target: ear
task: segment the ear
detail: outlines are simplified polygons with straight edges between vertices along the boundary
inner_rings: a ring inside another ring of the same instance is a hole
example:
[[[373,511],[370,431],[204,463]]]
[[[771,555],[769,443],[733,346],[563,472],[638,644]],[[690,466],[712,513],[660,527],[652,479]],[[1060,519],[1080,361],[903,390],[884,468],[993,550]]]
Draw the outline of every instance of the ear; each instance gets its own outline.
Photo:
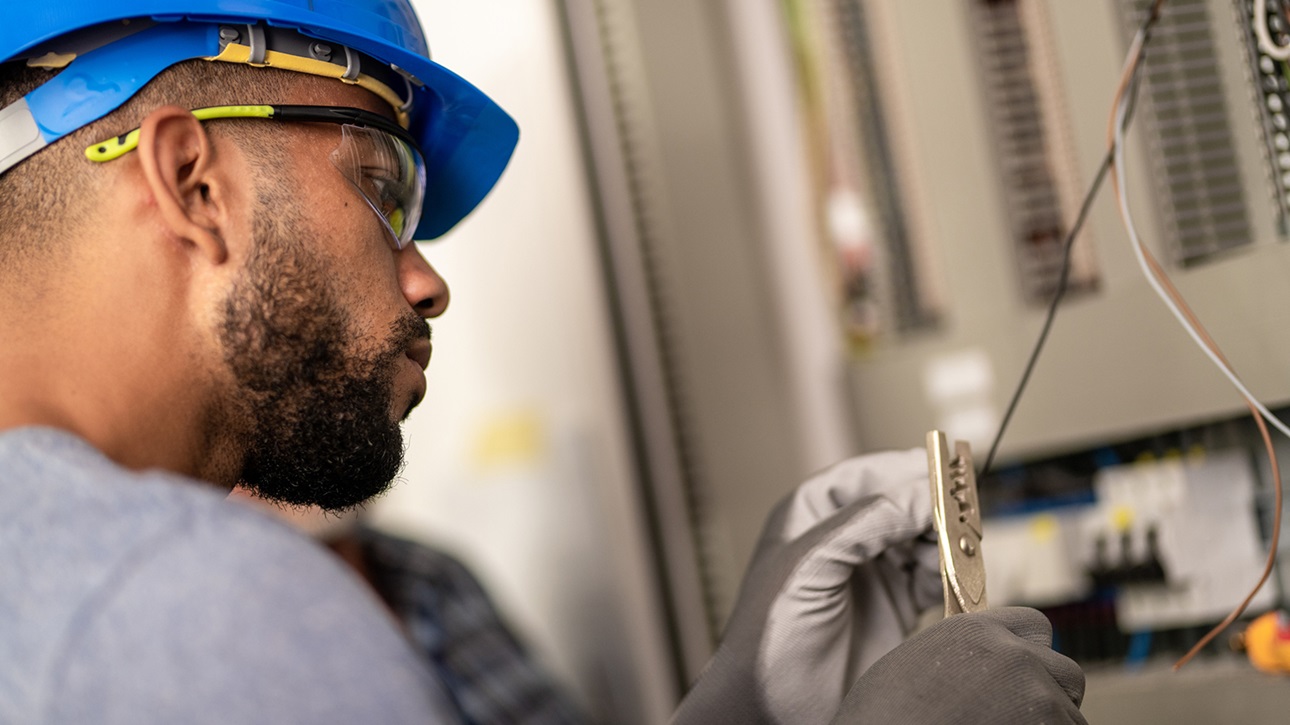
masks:
[[[229,190],[222,181],[211,140],[202,124],[188,111],[176,106],[166,106],[151,112],[141,124],[137,150],[139,162],[162,222],[176,238],[215,264],[223,263],[228,258],[228,249],[221,232],[229,222]]]

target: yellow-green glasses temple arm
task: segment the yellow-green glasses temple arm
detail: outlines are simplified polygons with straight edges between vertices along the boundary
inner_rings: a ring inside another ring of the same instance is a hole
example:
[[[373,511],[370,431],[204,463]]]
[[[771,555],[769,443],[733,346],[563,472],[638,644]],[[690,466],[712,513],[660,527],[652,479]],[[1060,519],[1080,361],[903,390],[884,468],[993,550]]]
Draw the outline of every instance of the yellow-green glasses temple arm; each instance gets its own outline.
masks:
[[[135,149],[138,143],[140,129],[134,129],[126,134],[91,145],[85,151],[85,156],[93,162],[102,163],[117,159]],[[203,121],[215,119],[240,118],[272,118],[276,112],[273,105],[243,105],[241,106],[220,106],[197,109],[190,111],[197,119]]]

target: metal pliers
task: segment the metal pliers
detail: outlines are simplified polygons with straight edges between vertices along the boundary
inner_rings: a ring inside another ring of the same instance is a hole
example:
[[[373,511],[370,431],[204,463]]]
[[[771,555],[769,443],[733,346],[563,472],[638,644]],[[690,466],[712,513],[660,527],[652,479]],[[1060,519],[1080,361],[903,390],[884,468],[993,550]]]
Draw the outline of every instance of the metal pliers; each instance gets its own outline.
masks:
[[[937,535],[942,583],[944,588],[946,616],[960,613],[980,611],[987,608],[984,565],[981,549],[982,530],[976,478],[969,444],[964,441],[956,442],[954,458],[950,457],[947,437],[942,431],[930,431],[926,440],[933,512],[933,524]]]

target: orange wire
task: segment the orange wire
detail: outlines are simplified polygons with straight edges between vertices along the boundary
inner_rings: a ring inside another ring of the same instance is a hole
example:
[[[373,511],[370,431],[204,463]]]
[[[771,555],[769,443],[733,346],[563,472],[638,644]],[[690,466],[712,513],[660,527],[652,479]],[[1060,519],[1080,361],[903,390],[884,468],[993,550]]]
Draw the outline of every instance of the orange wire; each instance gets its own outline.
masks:
[[[1275,511],[1268,557],[1263,571],[1258,581],[1245,598],[1227,617],[1204,636],[1184,655],[1173,666],[1173,670],[1177,671],[1194,657],[1211,641],[1240,617],[1269,578],[1274,568],[1279,542],[1282,508],[1282,482],[1274,446],[1265,421],[1252,401],[1244,399],[1258,427],[1264,442],[1274,480],[1275,502]],[[1198,333],[1209,349],[1230,368],[1232,367],[1218,346],[1210,336],[1150,251],[1144,247],[1143,252],[1153,273]]]
[[[1259,429],[1264,442],[1274,480],[1275,510],[1269,552],[1265,567],[1258,581],[1243,601],[1219,624],[1212,629],[1172,666],[1176,672],[1194,657],[1211,641],[1234,622],[1245,610],[1269,578],[1274,568],[1279,542],[1282,508],[1282,483],[1274,445],[1265,421],[1253,402],[1246,397],[1245,401]],[[1211,351],[1231,369],[1231,365],[1149,250],[1144,247],[1143,252],[1153,273],[1161,283]]]
[[[1242,393],[1242,398],[1251,412],[1263,439],[1274,480],[1275,511],[1268,558],[1260,578],[1245,598],[1225,619],[1212,629],[1172,666],[1174,671],[1179,670],[1242,614],[1269,578],[1274,568],[1279,541],[1282,513],[1283,485],[1274,445],[1266,424],[1253,401]],[[1155,257],[1145,245],[1139,246],[1151,272],[1193,327],[1208,349],[1230,369],[1230,364],[1217,344],[1209,334]],[[1141,51],[1126,68],[1115,95],[1108,130],[1108,148],[1114,150],[1117,111],[1143,57]],[[1111,181],[1116,191],[1117,204],[1123,203],[1117,174],[1112,174]],[[1156,0],[1151,11],[1153,19],[1158,18],[1165,0]]]

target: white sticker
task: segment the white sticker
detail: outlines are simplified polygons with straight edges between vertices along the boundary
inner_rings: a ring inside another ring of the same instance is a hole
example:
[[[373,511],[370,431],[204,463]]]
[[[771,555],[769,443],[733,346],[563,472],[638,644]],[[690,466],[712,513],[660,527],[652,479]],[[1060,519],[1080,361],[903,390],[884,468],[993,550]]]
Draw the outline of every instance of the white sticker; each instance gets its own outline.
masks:
[[[0,174],[47,145],[42,137],[38,126],[24,98],[0,110]]]

